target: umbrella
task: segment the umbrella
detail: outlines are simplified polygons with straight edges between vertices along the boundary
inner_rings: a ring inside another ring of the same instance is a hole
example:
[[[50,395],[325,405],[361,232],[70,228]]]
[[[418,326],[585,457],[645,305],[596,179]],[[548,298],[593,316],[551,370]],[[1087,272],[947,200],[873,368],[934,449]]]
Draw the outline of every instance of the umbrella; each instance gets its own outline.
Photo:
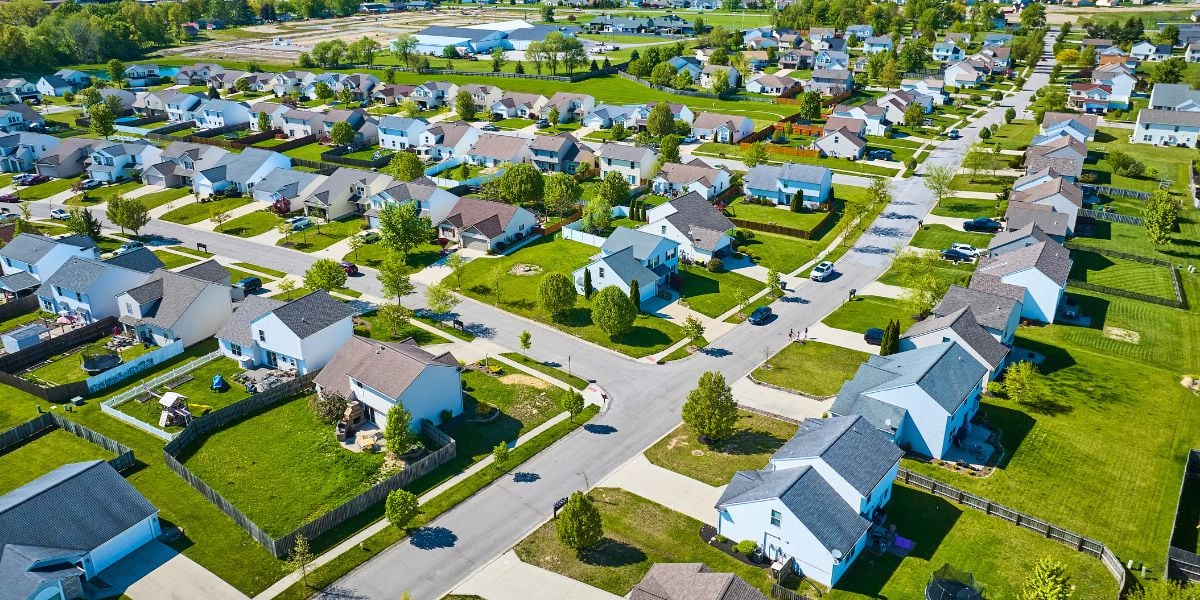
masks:
[[[60,316],[56,321],[56,323],[61,324],[71,324],[74,320],[67,316]]]

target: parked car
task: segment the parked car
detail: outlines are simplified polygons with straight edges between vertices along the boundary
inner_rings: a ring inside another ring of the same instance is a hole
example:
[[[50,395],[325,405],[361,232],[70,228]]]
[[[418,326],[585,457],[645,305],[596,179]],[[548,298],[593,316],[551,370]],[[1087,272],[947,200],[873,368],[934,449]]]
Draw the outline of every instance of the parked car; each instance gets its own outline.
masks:
[[[28,185],[24,182],[37,175],[28,173],[25,173],[14,176],[12,180],[15,185]]]
[[[376,231],[365,231],[359,234],[358,233],[358,238],[364,243],[372,243],[378,241],[380,238],[380,234]]]
[[[5,194],[0,194],[0,203],[19,203],[21,200],[17,194],[13,193],[7,193]]]
[[[49,176],[41,175],[31,175],[28,177],[22,178],[20,181],[14,180],[14,184],[21,186],[29,186],[46,182],[50,180]]]
[[[262,289],[262,282],[260,278],[251,276],[237,281],[234,285],[243,289],[245,293],[252,293]]]
[[[893,156],[893,151],[886,149],[877,149],[867,152],[867,158],[873,160],[891,160]]]
[[[941,250],[939,255],[945,260],[956,262],[968,262],[974,260],[974,255],[952,248]]]
[[[301,230],[313,225],[310,218],[306,216],[297,216],[289,218],[285,221],[291,228],[294,231]]]
[[[99,187],[103,184],[100,181],[88,178],[81,181],[79,184],[80,189],[87,190],[94,189]]]
[[[769,306],[762,306],[755,309],[747,319],[752,325],[762,325],[769,321],[774,314]]]
[[[499,128],[492,124],[488,123],[480,127],[480,131],[491,132],[495,132],[499,131]]]
[[[864,334],[863,339],[867,344],[875,346],[880,346],[884,335],[884,330],[877,328],[869,328]]]
[[[977,248],[972,245],[964,243],[952,243],[950,248],[967,254],[973,257],[977,257],[984,253],[984,249]]]
[[[123,244],[114,251],[114,256],[118,256],[145,247],[144,243],[137,241],[130,241]]]
[[[963,227],[964,231],[971,232],[978,232],[995,233],[1001,231],[1002,227],[1001,223],[993,219],[981,217],[963,222]]]
[[[698,137],[691,135],[685,137],[681,140],[681,144],[682,143],[690,144],[698,142]]]
[[[811,280],[820,282],[826,280],[835,273],[834,264],[828,261],[823,261],[814,267],[810,275]]]
[[[543,129],[548,128],[551,126],[548,120],[543,118],[536,121],[535,125],[537,129]]]
[[[66,220],[70,218],[70,213],[66,209],[60,208],[55,208],[50,211],[50,218],[57,220]]]
[[[960,133],[958,129],[953,129],[948,132],[947,137],[950,140],[956,140],[960,138]]]
[[[345,261],[341,261],[340,265],[347,275],[352,276],[358,274],[359,271],[357,266],[351,262]]]

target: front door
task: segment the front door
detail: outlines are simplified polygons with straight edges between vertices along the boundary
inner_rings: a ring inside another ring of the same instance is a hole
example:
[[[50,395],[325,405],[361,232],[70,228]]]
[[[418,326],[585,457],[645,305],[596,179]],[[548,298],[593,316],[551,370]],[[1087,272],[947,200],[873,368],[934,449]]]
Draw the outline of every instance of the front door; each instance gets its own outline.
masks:
[[[277,367],[278,362],[276,353],[272,351],[266,351],[266,363],[271,367]]]

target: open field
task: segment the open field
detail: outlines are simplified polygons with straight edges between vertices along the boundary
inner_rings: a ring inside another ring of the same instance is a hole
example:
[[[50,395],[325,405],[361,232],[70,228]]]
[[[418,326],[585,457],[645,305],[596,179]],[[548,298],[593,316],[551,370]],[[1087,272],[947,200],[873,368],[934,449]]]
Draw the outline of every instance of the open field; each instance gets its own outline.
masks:
[[[845,381],[852,378],[858,367],[870,356],[865,353],[815,341],[808,341],[802,344],[794,343],[786,346],[753,372],[753,377],[760,381],[815,396],[834,396]]]

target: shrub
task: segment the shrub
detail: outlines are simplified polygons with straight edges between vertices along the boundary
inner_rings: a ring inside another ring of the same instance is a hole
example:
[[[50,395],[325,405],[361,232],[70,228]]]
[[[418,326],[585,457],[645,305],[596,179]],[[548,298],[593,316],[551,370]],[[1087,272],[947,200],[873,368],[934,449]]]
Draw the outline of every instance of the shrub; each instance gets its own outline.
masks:
[[[715,273],[719,273],[723,271],[723,262],[718,258],[714,257],[707,263],[706,267],[709,272]]]
[[[440,419],[441,423],[448,423],[453,417],[453,412],[449,409],[443,409],[440,413]]]
[[[476,414],[481,417],[485,417],[491,414],[494,408],[490,403],[479,401],[476,407]]]
[[[972,103],[978,103],[981,99],[981,98],[980,94],[974,93],[976,94],[971,94],[969,97],[969,101]]]
[[[737,252],[741,254],[746,254],[747,252],[747,247],[748,246],[742,245],[736,247],[736,252]]]
[[[322,393],[314,395],[310,397],[310,406],[316,416],[323,422],[327,424],[333,424],[340,420],[344,415],[348,403],[347,399],[326,389]]]
[[[716,535],[716,540],[720,543],[724,543],[728,541],[728,538],[720,534]]]
[[[747,555],[751,555],[756,551],[758,547],[756,542],[752,540],[744,540],[734,545],[734,550],[739,553]]]

